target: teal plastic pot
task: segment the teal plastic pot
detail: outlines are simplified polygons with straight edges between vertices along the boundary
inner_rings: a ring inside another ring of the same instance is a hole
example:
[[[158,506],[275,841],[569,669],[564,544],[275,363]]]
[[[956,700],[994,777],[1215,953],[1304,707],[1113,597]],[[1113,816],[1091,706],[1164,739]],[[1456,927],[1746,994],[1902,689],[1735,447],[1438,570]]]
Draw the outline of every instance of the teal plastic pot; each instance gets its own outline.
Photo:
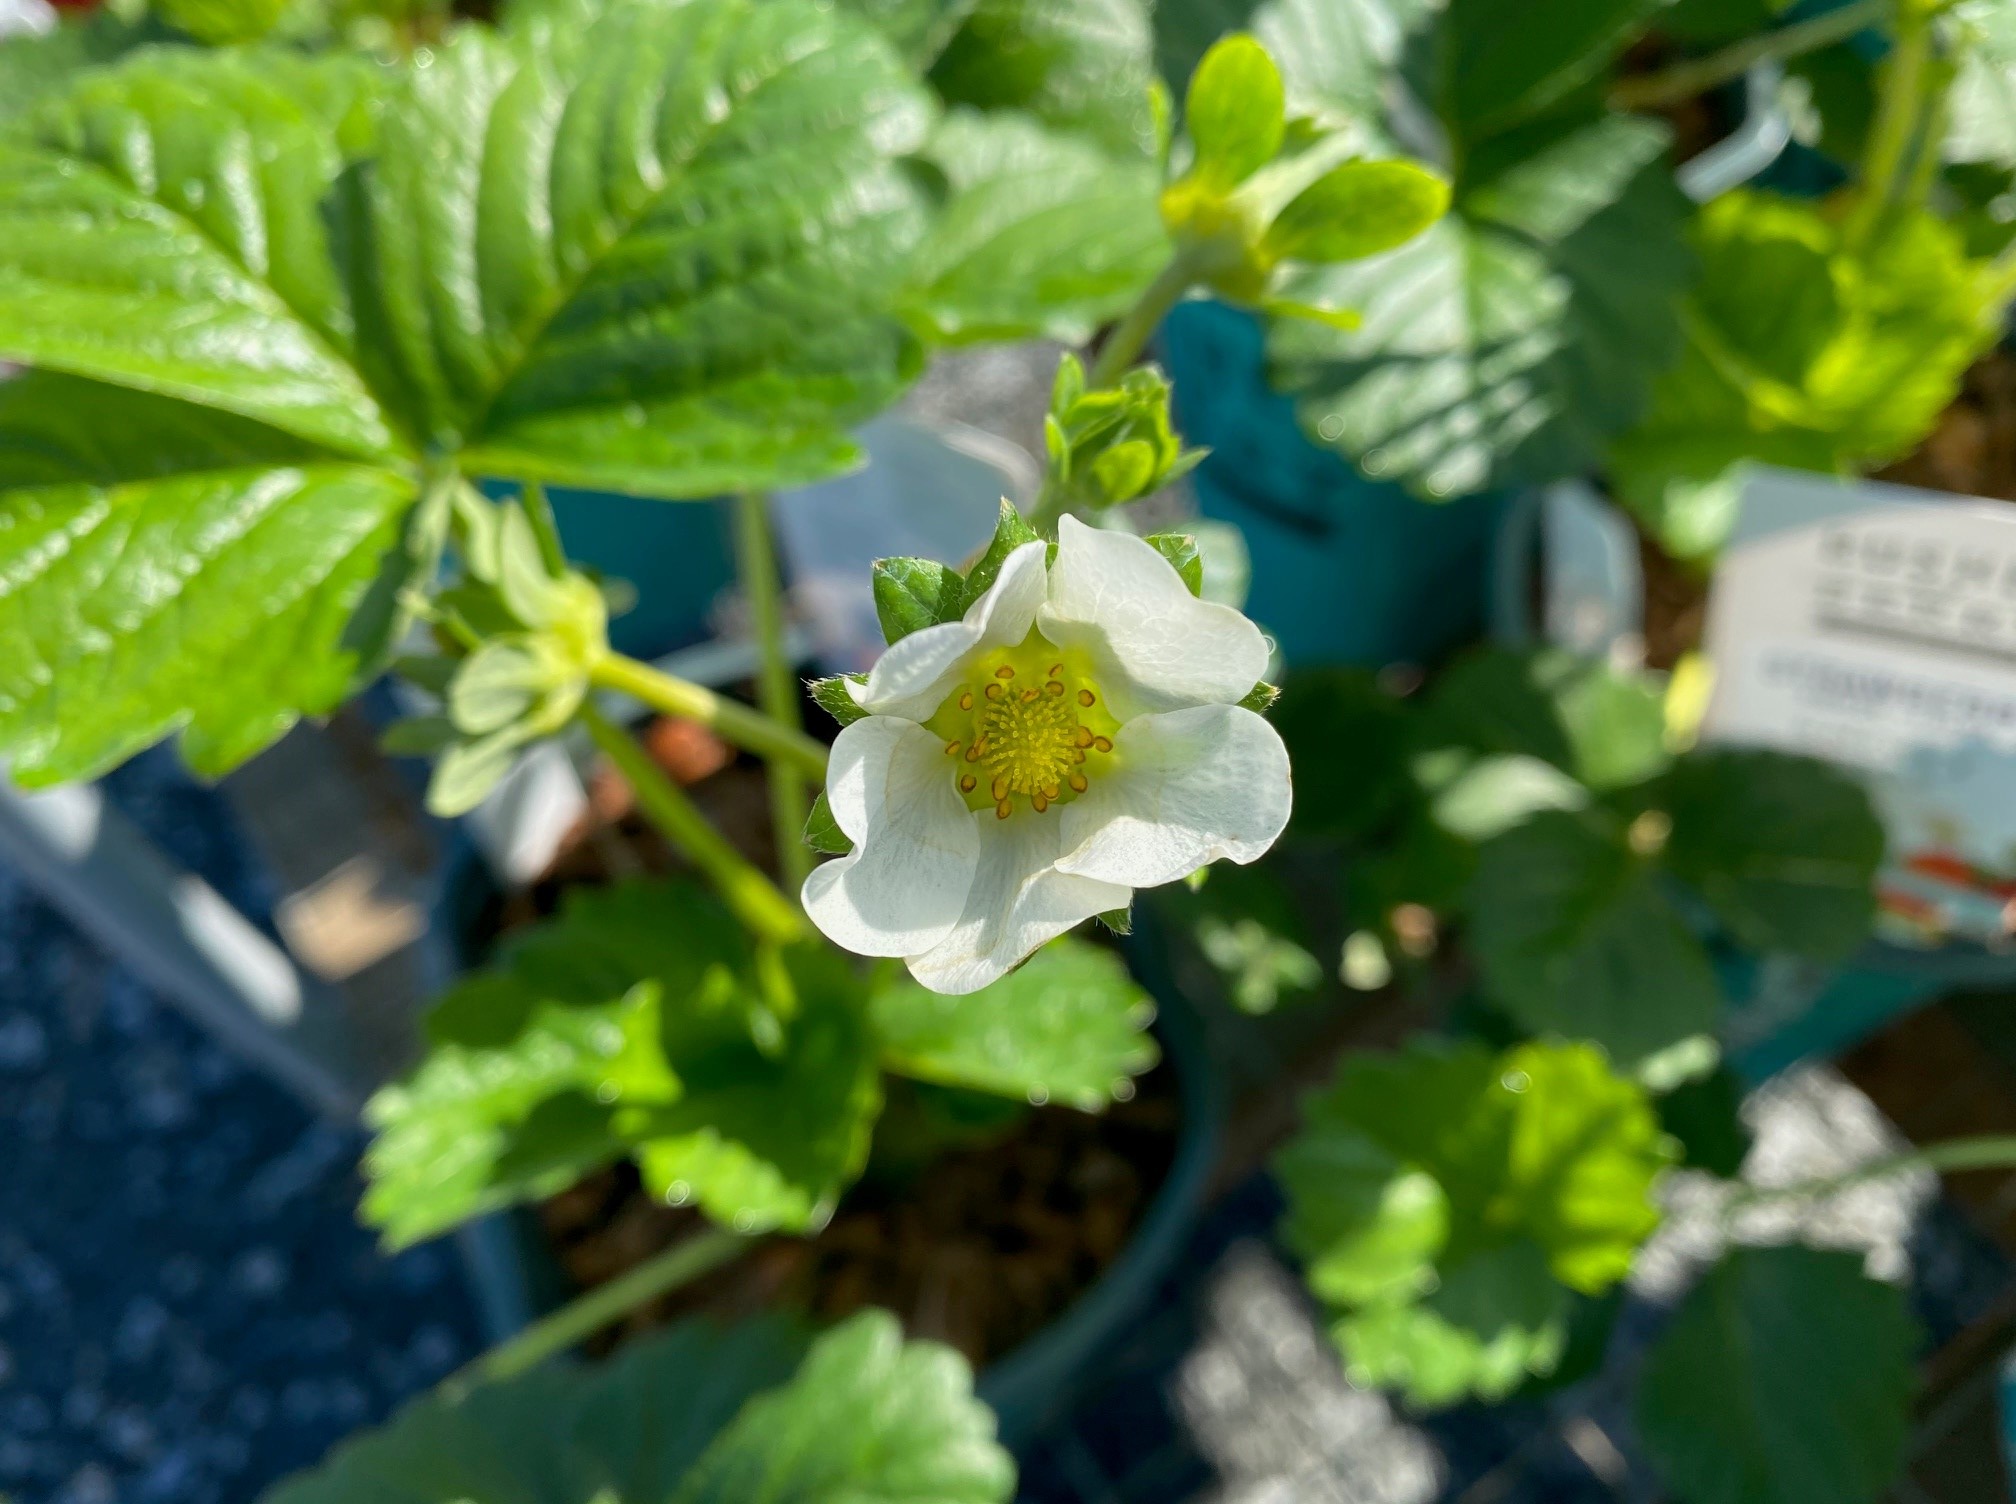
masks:
[[[1192,477],[1203,515],[1239,526],[1252,559],[1251,608],[1291,665],[1424,663],[1477,636],[1486,621],[1493,543],[1504,498],[1491,494],[1426,505],[1396,485],[1369,480],[1338,455],[1309,441],[1296,421],[1293,402],[1267,385],[1263,330],[1254,316],[1218,303],[1191,301],[1173,310],[1160,332],[1161,357],[1175,386],[1178,425],[1187,442],[1212,451]]]
[[[978,1374],[978,1393],[995,1411],[1002,1440],[1011,1450],[1027,1445],[1079,1398],[1090,1359],[1120,1343],[1175,1266],[1202,1211],[1220,1145],[1222,1085],[1198,1020],[1171,979],[1147,919],[1125,949],[1138,978],[1157,1003],[1155,1035],[1175,1075],[1183,1117],[1171,1165],[1132,1240],[1116,1262],[1054,1323]],[[456,1237],[489,1341],[505,1341],[568,1297],[569,1289],[529,1211],[496,1213],[464,1227]],[[462,844],[447,861],[430,931],[430,971],[437,992],[482,961],[489,942],[480,923],[497,889],[473,849]]]

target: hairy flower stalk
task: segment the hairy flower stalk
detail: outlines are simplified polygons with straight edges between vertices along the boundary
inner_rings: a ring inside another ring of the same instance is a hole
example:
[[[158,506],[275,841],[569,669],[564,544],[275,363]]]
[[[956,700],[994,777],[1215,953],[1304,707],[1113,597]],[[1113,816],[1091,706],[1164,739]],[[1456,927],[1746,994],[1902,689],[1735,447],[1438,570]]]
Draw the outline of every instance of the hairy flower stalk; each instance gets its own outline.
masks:
[[[843,729],[833,748],[828,794],[835,820],[855,849],[811,873],[802,890],[806,912],[833,941],[864,955],[901,957],[922,984],[948,994],[974,991],[999,978],[1046,941],[1097,914],[1126,907],[1136,890],[1173,882],[1216,860],[1255,861],[1284,829],[1292,800],[1287,751],[1265,719],[1239,705],[1267,667],[1264,638],[1237,610],[1194,599],[1171,564],[1143,540],[1063,519],[1054,565],[1041,542],[1020,546],[961,619],[926,627],[896,642],[852,694],[868,715]]]

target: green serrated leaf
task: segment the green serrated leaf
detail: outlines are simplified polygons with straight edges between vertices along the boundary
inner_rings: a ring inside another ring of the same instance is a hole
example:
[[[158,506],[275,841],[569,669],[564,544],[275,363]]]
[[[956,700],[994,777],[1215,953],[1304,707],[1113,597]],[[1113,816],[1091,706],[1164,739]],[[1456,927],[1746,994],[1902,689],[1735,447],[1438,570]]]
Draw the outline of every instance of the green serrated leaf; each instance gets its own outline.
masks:
[[[18,33],[0,38],[0,122],[24,114],[41,100],[64,90],[78,74],[116,62],[134,48],[156,39],[155,28],[113,15],[109,7],[100,7],[84,19],[69,20],[43,33]]]
[[[391,101],[367,188],[374,238],[368,275],[376,296],[359,317],[398,336],[369,344],[371,377],[429,442],[462,441],[474,472],[683,498],[816,479],[857,461],[846,426],[887,402],[914,371],[916,352],[888,311],[904,257],[921,228],[919,203],[893,158],[920,143],[928,105],[881,37],[859,19],[800,0],[756,6],[737,0],[615,0],[575,38],[540,55],[468,28],[406,75]],[[409,322],[425,309],[434,337],[411,339]]]
[[[1505,755],[1540,759],[1596,789],[1620,788],[1657,774],[1667,763],[1662,693],[1650,676],[1620,674],[1602,662],[1558,650],[1527,653],[1490,649],[1469,654],[1438,676],[1427,697],[1415,740],[1424,749],[1457,749],[1483,755]]]
[[[1015,1487],[1015,1468],[994,1439],[992,1417],[972,1395],[970,1371],[955,1351],[933,1343],[905,1344],[897,1320],[886,1312],[872,1311],[857,1316],[815,1344],[797,1378],[786,1388],[754,1399],[717,1438],[674,1498],[676,1504],[899,1504],[918,1499],[940,1504],[1006,1504]]]
[[[1633,851],[1620,824],[1594,811],[1575,813],[1544,810],[1483,846],[1467,898],[1472,946],[1487,996],[1531,1031],[1595,1040],[1625,1067],[1689,1035],[1714,1032],[1722,1012],[1722,992],[1705,951],[1661,889],[1657,867]]]
[[[389,470],[350,461],[231,415],[53,374],[33,373],[0,384],[0,633],[14,646],[0,661],[0,739],[16,781],[38,785],[90,777],[179,728],[184,756],[199,772],[217,776],[277,739],[302,715],[332,711],[385,653],[394,619],[366,609],[374,594],[395,594],[404,583],[399,528],[414,499],[413,482]]]
[[[1658,1097],[1657,1107],[1662,1127],[1682,1147],[1682,1165],[1728,1179],[1736,1179],[1752,1145],[1752,1137],[1740,1117],[1745,1088],[1733,1071],[1724,1064],[1705,1075],[1687,1081]]]
[[[816,703],[844,727],[868,714],[853,698],[846,686],[850,679],[858,684],[866,681],[866,675],[837,675],[808,681],[808,691]]]
[[[1864,468],[1896,458],[1920,442],[1958,392],[1963,372],[1997,335],[1982,268],[1969,260],[1957,229],[1926,213],[1900,215],[1868,246],[1851,250],[1840,221],[1810,204],[1742,190],[1704,207],[1693,237],[1702,272],[1683,309],[1687,339],[1681,360],[1656,383],[1650,410],[1617,444],[1612,471],[1621,498],[1681,557],[1703,557],[1719,547],[1734,517],[1732,467],[1744,460],[1826,471]]]
[[[916,558],[889,558],[876,561],[872,571],[873,595],[878,617],[887,642],[893,643],[919,629],[961,618],[967,605],[966,584],[958,572],[936,561]]]
[[[1441,178],[1410,161],[1350,161],[1331,170],[1295,197],[1270,224],[1262,243],[1266,251],[1278,259],[1330,263],[1358,260],[1395,249],[1422,233],[1449,209],[1449,185]]]
[[[625,1118],[620,1126],[633,1143],[645,1185],[655,1196],[678,1203],[690,1198],[718,1222],[744,1232],[805,1231],[822,1227],[867,1160],[873,1124],[881,1109],[881,1088],[862,988],[845,957],[827,947],[795,947],[786,956],[798,1003],[781,1051],[772,1053],[751,1042],[747,1030],[686,1039],[670,1052],[685,1088],[678,1100]]]
[[[1680,232],[1688,210],[1667,168],[1665,129],[1641,118],[1553,119],[1480,144],[1465,161],[1449,214],[1406,245],[1370,260],[1312,269],[1288,279],[1279,292],[1301,303],[1361,310],[1363,327],[1349,334],[1300,320],[1273,325],[1269,345],[1274,380],[1296,397],[1303,428],[1317,441],[1345,453],[1370,475],[1399,480],[1428,499],[1444,499],[1508,483],[1548,481],[1591,469],[1608,438],[1638,419],[1654,376],[1674,354],[1680,338],[1674,303],[1689,267]]]
[[[1130,154],[1120,155],[1011,111],[981,112],[958,108],[945,117],[926,152],[945,175],[952,193],[914,253],[908,303],[939,340],[953,343],[1040,336],[1078,344],[1133,304],[1171,254],[1156,204],[1159,181],[1152,163]]]
[[[1642,1088],[1611,1071],[1599,1053],[1587,1045],[1524,1044],[1498,1055],[1478,1044],[1420,1040],[1396,1056],[1348,1056],[1331,1087],[1304,1103],[1304,1129],[1276,1158],[1275,1169],[1290,1203],[1283,1234],[1306,1261],[1313,1290],[1345,1314],[1336,1331],[1350,1366],[1364,1381],[1403,1388],[1420,1403],[1438,1404],[1470,1394],[1501,1396],[1559,1360],[1571,1292],[1600,1293],[1622,1279],[1660,1217],[1650,1192],[1670,1153]]]
[[[1673,822],[1663,859],[1675,875],[1694,886],[1741,944],[1760,951],[1782,950],[1824,961],[1842,959],[1867,938],[1874,915],[1873,885],[1885,846],[1884,832],[1862,785],[1850,774],[1817,760],[1759,749],[1711,749],[1683,758],[1664,779],[1656,795]]]
[[[803,836],[804,843],[811,849],[824,855],[844,855],[853,850],[853,843],[839,827],[833,815],[826,791],[821,789],[809,813]]]
[[[1195,172],[1226,190],[1246,179],[1277,156],[1285,134],[1284,87],[1280,71],[1264,47],[1250,35],[1236,34],[1219,39],[1204,55],[1189,82],[1184,113],[1185,127],[1196,151]]]
[[[1550,9],[1547,26],[1530,26],[1531,12],[1518,0],[1451,0],[1436,37],[1434,82],[1431,87],[1437,111],[1451,132],[1464,142],[1476,141],[1556,107],[1595,80],[1613,59],[1671,0],[1573,0]]]
[[[1407,769],[1407,714],[1399,699],[1381,688],[1375,674],[1364,669],[1299,669],[1289,676],[1281,702],[1273,708],[1272,722],[1288,747],[1292,767],[1326,769],[1325,777],[1299,780],[1290,826],[1297,834],[1355,839],[1369,835],[1398,810],[1412,791]]]
[[[1147,7],[1138,0],[980,0],[930,71],[929,80],[948,104],[1024,111],[1043,122],[1083,136],[1112,151],[1151,158],[1156,138],[1151,102],[1153,34]]]
[[[743,1229],[803,1229],[818,1222],[862,1164],[879,1099],[872,1049],[851,975],[840,958],[804,948],[788,956],[800,1007],[777,1048],[758,1048],[751,1022],[764,1005],[743,933],[712,896],[684,881],[653,881],[574,893],[559,918],[521,934],[499,966],[468,979],[442,999],[428,1023],[434,1048],[410,1079],[378,1093],[366,1115],[377,1136],[366,1158],[365,1215],[395,1247],[434,1235],[488,1209],[550,1194],[595,1165],[632,1152],[657,1193],[695,1202],[713,1218]]]
[[[974,8],[976,0],[846,0],[847,5],[880,30],[892,43],[911,66],[924,70],[934,62]]]
[[[971,1374],[955,1353],[931,1343],[904,1343],[892,1317],[868,1311],[809,1343],[793,1323],[769,1316],[725,1328],[697,1320],[628,1341],[613,1360],[596,1366],[550,1366],[482,1387],[457,1402],[431,1395],[412,1403],[387,1425],[344,1444],[323,1464],[263,1495],[263,1504],[366,1504],[388,1496],[480,1504],[892,1504],[928,1497],[936,1504],[1006,1504],[1015,1484],[1012,1462],[994,1442],[992,1417],[973,1396]]]
[[[1203,581],[1203,562],[1194,536],[1190,534],[1164,532],[1148,536],[1145,540],[1176,569],[1193,596],[1201,596]]]
[[[395,424],[358,373],[347,331],[352,318],[322,208],[361,141],[349,139],[291,86],[314,66],[234,54],[159,48],[116,68],[89,73],[0,145],[0,356],[197,401],[255,418],[352,457],[381,459],[401,453]],[[364,90],[372,76],[354,64],[320,64],[327,76]]]
[[[1902,1291],[1864,1275],[1861,1253],[1769,1246],[1735,1249],[1693,1289],[1645,1362],[1636,1407],[1638,1431],[1660,1474],[1688,1504],[1864,1504],[1882,1497],[1903,1467],[1910,1428],[1918,1334]]]
[[[1017,548],[1037,540],[1037,535],[1011,503],[1005,497],[1001,503],[995,532],[988,547],[967,575],[966,586],[969,601],[976,600],[992,586],[1008,556]]]
[[[1016,971],[976,993],[960,996],[940,995],[906,980],[878,992],[871,1007],[885,1066],[898,1073],[938,1083],[1098,1110],[1159,1057],[1147,1030],[1155,1009],[1112,952],[1067,938],[1049,945]]]

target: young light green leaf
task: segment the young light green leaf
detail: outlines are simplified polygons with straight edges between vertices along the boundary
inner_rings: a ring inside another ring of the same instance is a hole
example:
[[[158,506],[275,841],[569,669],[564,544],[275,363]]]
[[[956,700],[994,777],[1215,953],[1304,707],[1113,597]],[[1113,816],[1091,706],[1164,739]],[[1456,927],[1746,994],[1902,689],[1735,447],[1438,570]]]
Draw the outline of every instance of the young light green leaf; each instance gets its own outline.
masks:
[[[1067,938],[1049,945],[1016,971],[976,993],[956,997],[931,992],[905,979],[877,993],[871,1007],[884,1065],[894,1072],[938,1083],[1098,1110],[1154,1064],[1159,1055],[1147,1029],[1154,1015],[1153,1004],[1112,952]]]
[[[1014,1488],[1014,1466],[995,1442],[992,1416],[973,1396],[970,1372],[951,1350],[928,1343],[905,1344],[892,1317],[869,1311],[809,1343],[791,1322],[766,1317],[725,1328],[694,1320],[626,1343],[615,1358],[601,1365],[548,1366],[478,1389],[458,1402],[423,1396],[387,1425],[346,1443],[320,1466],[264,1495],[263,1504],[373,1504],[388,1497],[494,1504],[852,1504],[1006,1504]]]
[[[805,844],[814,851],[826,855],[844,855],[853,849],[853,843],[838,826],[832,812],[826,791],[821,789],[809,813],[803,836]]]
[[[1465,904],[1471,920],[1471,942],[1487,995],[1529,1030],[1597,1041],[1625,1067],[1689,1035],[1714,1032],[1722,1012],[1722,992],[1704,949],[1662,890],[1657,867],[1633,851],[1620,824],[1597,811],[1542,811],[1483,846]]]
[[[1732,467],[1745,460],[1827,471],[1863,468],[1895,458],[1920,442],[1956,394],[1963,373],[1997,334],[1982,267],[1969,260],[1957,229],[1924,212],[1896,217],[1871,245],[1850,249],[1839,222],[1812,205],[1743,190],[1704,207],[1693,236],[1702,271],[1686,305],[1687,342],[1679,362],[1655,384],[1651,409],[1617,444],[1612,465],[1620,497],[1684,558],[1712,554],[1734,520]]]
[[[1207,911],[1197,917],[1194,933],[1199,950],[1225,981],[1232,1004],[1244,1013],[1257,1016],[1272,1012],[1288,997],[1312,992],[1324,981],[1324,968],[1314,955],[1290,937],[1275,932],[1257,918],[1246,916],[1229,919]]]
[[[889,558],[876,561],[872,571],[872,588],[877,613],[886,641],[892,644],[916,630],[962,617],[967,602],[965,582],[957,572],[936,561],[914,558]]]
[[[1134,303],[1171,254],[1156,204],[1159,181],[1152,162],[1114,152],[1011,111],[980,112],[958,108],[936,130],[925,155],[943,171],[952,191],[912,258],[908,304],[941,342],[1043,336],[1078,344]]]
[[[1674,303],[1689,266],[1680,231],[1688,210],[1667,168],[1665,129],[1641,118],[1553,119],[1481,144],[1465,160],[1450,213],[1406,245],[1370,260],[1307,270],[1286,280],[1279,294],[1304,303],[1362,310],[1363,327],[1348,334],[1302,320],[1275,324],[1269,335],[1275,381],[1296,397],[1303,428],[1318,442],[1342,451],[1371,475],[1399,480],[1427,499],[1444,499],[1507,483],[1547,481],[1590,469],[1606,439],[1638,418],[1652,379],[1678,348],[1679,330]]]
[[[1201,595],[1203,579],[1203,562],[1198,550],[1194,536],[1189,534],[1164,532],[1150,535],[1146,539],[1177,571],[1193,596]]]
[[[1346,1312],[1336,1331],[1349,1363],[1366,1381],[1402,1387],[1422,1403],[1443,1403],[1469,1393],[1501,1397],[1530,1374],[1546,1372],[1561,1354],[1570,1290],[1596,1294],[1620,1281],[1659,1217],[1650,1192],[1671,1154],[1641,1087],[1613,1073],[1598,1052],[1586,1045],[1525,1044],[1497,1056],[1478,1044],[1419,1041],[1397,1056],[1348,1056],[1331,1087],[1304,1104],[1304,1129],[1275,1160],[1290,1207],[1283,1233],[1305,1259],[1315,1293]]]
[[[1293,199],[1269,226],[1262,244],[1277,259],[1325,263],[1352,261],[1387,252],[1410,241],[1443,216],[1449,205],[1449,185],[1441,178],[1410,161],[1351,161],[1332,169]]]
[[[1873,884],[1886,845],[1883,830],[1863,786],[1848,773],[1817,760],[1764,750],[1713,749],[1682,759],[1663,780],[1657,795],[1673,826],[1663,856],[1673,873],[1697,888],[1740,944],[1759,951],[1787,951],[1821,961],[1841,960],[1867,939],[1874,914]]]
[[[1883,1496],[1904,1465],[1910,1428],[1918,1334],[1902,1291],[1864,1275],[1861,1254],[1795,1247],[1758,1247],[1731,1251],[1691,1292],[1647,1359],[1637,1394],[1637,1428],[1659,1473],[1688,1504],[1867,1504]]]
[[[385,653],[395,617],[366,608],[406,584],[400,522],[414,501],[414,483],[392,471],[355,462],[231,415],[64,376],[34,372],[0,384],[0,514],[9,521],[0,545],[0,630],[17,646],[0,661],[0,741],[17,781],[37,785],[90,777],[180,727],[184,757],[199,771],[218,776],[275,740],[301,715],[332,711]]]
[[[529,739],[522,726],[508,725],[491,732],[473,736],[460,732],[437,753],[429,778],[424,806],[430,814],[442,819],[455,819],[473,810],[489,796],[516,765]]]
[[[1194,172],[1225,190],[1235,186],[1274,159],[1281,147],[1285,129],[1284,86],[1280,72],[1265,48],[1250,35],[1237,33],[1221,38],[1204,55],[1190,81],[1185,104],[1185,126],[1197,153]]]

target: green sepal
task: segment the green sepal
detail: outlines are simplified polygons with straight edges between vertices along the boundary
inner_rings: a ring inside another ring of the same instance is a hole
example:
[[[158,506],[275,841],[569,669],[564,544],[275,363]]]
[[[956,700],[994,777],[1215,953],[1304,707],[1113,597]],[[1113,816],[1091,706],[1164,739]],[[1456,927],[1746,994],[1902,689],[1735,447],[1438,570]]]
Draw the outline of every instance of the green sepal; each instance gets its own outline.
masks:
[[[957,571],[936,561],[909,557],[878,559],[872,569],[873,595],[879,621],[887,642],[892,644],[920,628],[960,619],[967,603],[966,584]]]
[[[808,690],[815,702],[843,727],[863,718],[870,713],[856,702],[846,687],[848,682],[865,683],[867,676],[863,674],[831,676],[808,681]]]
[[[826,855],[845,855],[853,850],[853,843],[839,827],[832,813],[827,793],[822,789],[815,800],[807,819],[803,835],[804,843],[813,850]]]
[[[1203,562],[1194,536],[1186,533],[1165,532],[1148,536],[1145,540],[1174,567],[1193,597],[1201,596],[1203,581]]]

